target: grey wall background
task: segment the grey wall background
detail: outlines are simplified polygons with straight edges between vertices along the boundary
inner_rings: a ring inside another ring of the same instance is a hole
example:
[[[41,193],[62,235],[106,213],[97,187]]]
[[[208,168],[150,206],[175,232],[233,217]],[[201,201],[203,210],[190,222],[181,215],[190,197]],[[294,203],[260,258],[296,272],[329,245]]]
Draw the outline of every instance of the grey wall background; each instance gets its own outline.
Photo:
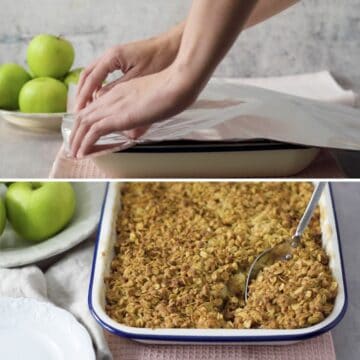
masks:
[[[297,5],[267,22],[247,31],[243,34],[217,71],[217,75],[232,76],[266,76],[297,73],[329,69],[343,85],[360,91],[360,0],[303,0]],[[0,0],[1,8],[0,35],[0,63],[11,61],[24,62],[26,44],[32,36],[44,32],[64,35],[73,41],[77,52],[76,65],[85,65],[112,44],[129,41],[153,35],[164,30],[184,18],[192,0],[105,0],[101,1],[91,0]]]

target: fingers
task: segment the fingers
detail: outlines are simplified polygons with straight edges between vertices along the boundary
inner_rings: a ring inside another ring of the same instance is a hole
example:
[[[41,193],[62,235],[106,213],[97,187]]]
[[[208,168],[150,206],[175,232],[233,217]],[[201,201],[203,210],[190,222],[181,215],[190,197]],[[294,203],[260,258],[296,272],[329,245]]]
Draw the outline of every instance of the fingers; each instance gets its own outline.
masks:
[[[176,101],[178,92],[167,88],[169,81],[169,74],[165,72],[142,77],[127,81],[119,81],[108,86],[102,94],[85,108],[78,112],[70,140],[72,156],[79,158],[89,154],[94,147],[99,138],[114,131],[123,131],[134,130],[129,133],[129,137],[136,138],[144,134],[150,124],[156,121],[160,121],[178,112],[179,108]],[[89,78],[85,81],[84,90],[87,85],[86,83],[92,75],[89,75]],[[94,68],[93,73],[97,71],[96,68],[98,65]],[[162,101],[165,99],[171,99],[168,101]]]
[[[138,138],[146,133],[150,126],[143,126],[131,130],[125,131],[124,132],[129,138],[134,140]]]
[[[70,136],[70,140],[71,156],[76,157],[84,137],[89,130],[94,124],[107,117],[113,114],[120,114],[123,106],[123,98],[125,95],[125,91],[121,85],[111,92],[109,92],[100,98],[98,98],[78,113]]]
[[[115,108],[116,104],[112,106],[99,104],[96,101],[89,106],[79,113],[76,119],[75,124],[71,132],[70,142],[71,154],[74,157],[76,157],[84,137],[89,130],[94,124],[116,112]]]
[[[150,126],[143,126],[130,130],[135,122],[127,115],[120,116],[110,115],[98,121],[92,121],[90,126],[84,127],[80,127],[74,144],[76,147],[76,158],[82,158],[91,153],[95,149],[99,150],[109,148],[109,145],[95,145],[98,140],[103,136],[115,131],[124,131],[131,139],[135,139],[141,136],[148,130]]]
[[[79,148],[77,154],[77,158],[81,158],[85,156],[90,153],[94,145],[99,139],[101,137],[114,131],[115,131],[115,120],[113,116],[108,117],[94,123],[86,133],[82,140]]]
[[[120,83],[119,79],[117,79],[107,84],[102,87],[96,92],[96,96],[94,97],[98,98],[102,96],[107,93],[117,85]]]
[[[94,91],[97,89],[107,76],[109,72],[108,62],[99,62],[94,68],[85,78],[82,85],[81,89],[78,94],[75,108],[75,111],[78,111],[84,108],[89,101],[91,101]]]
[[[79,142],[83,133],[85,129],[80,130],[80,127],[83,128],[92,124],[92,122],[98,120],[107,116],[107,113],[112,110],[112,104],[115,104],[122,99],[122,91],[120,87],[115,93],[108,92],[105,96],[101,97],[90,103],[88,103],[86,107],[77,113],[71,132],[69,141],[71,150],[71,155],[75,158],[79,146]]]
[[[81,158],[90,153],[99,138],[114,131],[123,131],[131,129],[136,126],[136,122],[125,109],[123,105],[116,104],[108,109],[107,113],[94,112],[82,120],[80,118],[78,127],[74,136],[73,143],[71,147],[72,155],[75,158]],[[142,126],[137,128],[140,134],[147,130],[148,126]]]
[[[137,67],[133,67],[121,77],[118,79],[100,88],[98,92],[97,90],[96,97],[104,96],[103,95],[108,92],[115,86],[121,83],[132,79],[138,76],[139,74]]]
[[[81,72],[79,80],[77,86],[76,96],[78,96],[88,75],[89,75],[96,65],[99,60],[100,59],[97,59],[94,61],[89,65]]]
[[[132,127],[133,120],[127,115],[123,112],[116,112],[112,111],[112,113],[122,113],[122,115],[110,115],[99,120],[90,122],[89,125],[79,127],[78,133],[75,138],[74,143],[74,147],[76,147],[75,158],[82,158],[90,153],[92,149],[96,148],[95,145],[98,140],[103,136],[115,131],[123,131],[128,129]]]
[[[78,88],[77,100],[76,102],[75,111],[78,111],[84,108],[89,101],[91,101],[93,94],[97,89],[101,88],[102,83],[106,78],[108,74],[116,70],[117,64],[116,53],[115,55],[114,50],[110,50],[92,66],[88,69],[85,70]]]
[[[121,83],[137,77],[139,75],[140,71],[137,66],[135,66],[131,68],[118,79],[118,82]]]

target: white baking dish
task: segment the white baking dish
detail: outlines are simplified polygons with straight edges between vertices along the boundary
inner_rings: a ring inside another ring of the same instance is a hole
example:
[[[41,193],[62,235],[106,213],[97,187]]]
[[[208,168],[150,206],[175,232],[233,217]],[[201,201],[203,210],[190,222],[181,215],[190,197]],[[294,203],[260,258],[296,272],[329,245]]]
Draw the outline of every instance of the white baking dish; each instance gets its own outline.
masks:
[[[104,328],[115,334],[145,343],[178,343],[245,344],[285,344],[314,337],[328,331],[338,324],[346,311],[347,301],[346,285],[335,211],[332,196],[331,185],[327,186],[322,196],[320,204],[321,215],[322,241],[330,260],[329,264],[338,283],[338,293],[332,313],[320,323],[303,329],[278,330],[248,329],[158,329],[138,328],[126,326],[111,319],[104,310],[105,300],[105,290],[104,277],[108,276],[113,253],[114,243],[116,239],[116,222],[120,204],[120,183],[111,183],[108,187],[103,209],[94,256],[88,297],[89,307],[93,315]]]
[[[122,151],[95,156],[92,158],[95,164],[108,176],[114,178],[229,178],[252,177],[282,177],[294,175],[307,167],[315,158],[319,151],[317,148],[262,140],[255,141],[217,143],[213,142],[198,142],[190,141],[170,142],[141,145]]]

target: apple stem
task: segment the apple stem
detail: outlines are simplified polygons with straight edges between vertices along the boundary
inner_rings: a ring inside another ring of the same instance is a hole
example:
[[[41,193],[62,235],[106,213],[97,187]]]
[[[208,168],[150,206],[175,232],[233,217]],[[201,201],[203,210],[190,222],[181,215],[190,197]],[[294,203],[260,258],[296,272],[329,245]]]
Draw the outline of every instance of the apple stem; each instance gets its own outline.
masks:
[[[41,187],[42,185],[42,183],[40,182],[32,182],[31,185],[32,189],[37,189]]]

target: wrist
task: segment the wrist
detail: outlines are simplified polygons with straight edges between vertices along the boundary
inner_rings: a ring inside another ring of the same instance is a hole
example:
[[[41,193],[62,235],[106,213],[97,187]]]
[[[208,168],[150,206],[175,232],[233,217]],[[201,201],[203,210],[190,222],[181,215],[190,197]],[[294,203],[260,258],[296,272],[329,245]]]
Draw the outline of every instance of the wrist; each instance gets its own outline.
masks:
[[[172,99],[176,102],[179,107],[186,108],[195,102],[203,87],[203,84],[192,76],[191,72],[189,71],[187,67],[180,66],[176,63],[172,63],[167,69],[168,74],[168,80],[169,88],[167,92],[170,96],[170,99]]]
[[[160,51],[162,50],[168,52],[166,53],[171,54],[172,60],[173,61],[174,61],[178,53],[181,43],[181,41],[184,29],[184,24],[186,23],[181,23],[166,32],[159,35],[155,40],[159,50]]]
[[[180,57],[179,53],[172,65],[172,71],[175,77],[181,82],[183,87],[192,88],[195,93],[199,93],[206,85],[210,78],[212,73],[205,64],[197,64],[194,59]]]

